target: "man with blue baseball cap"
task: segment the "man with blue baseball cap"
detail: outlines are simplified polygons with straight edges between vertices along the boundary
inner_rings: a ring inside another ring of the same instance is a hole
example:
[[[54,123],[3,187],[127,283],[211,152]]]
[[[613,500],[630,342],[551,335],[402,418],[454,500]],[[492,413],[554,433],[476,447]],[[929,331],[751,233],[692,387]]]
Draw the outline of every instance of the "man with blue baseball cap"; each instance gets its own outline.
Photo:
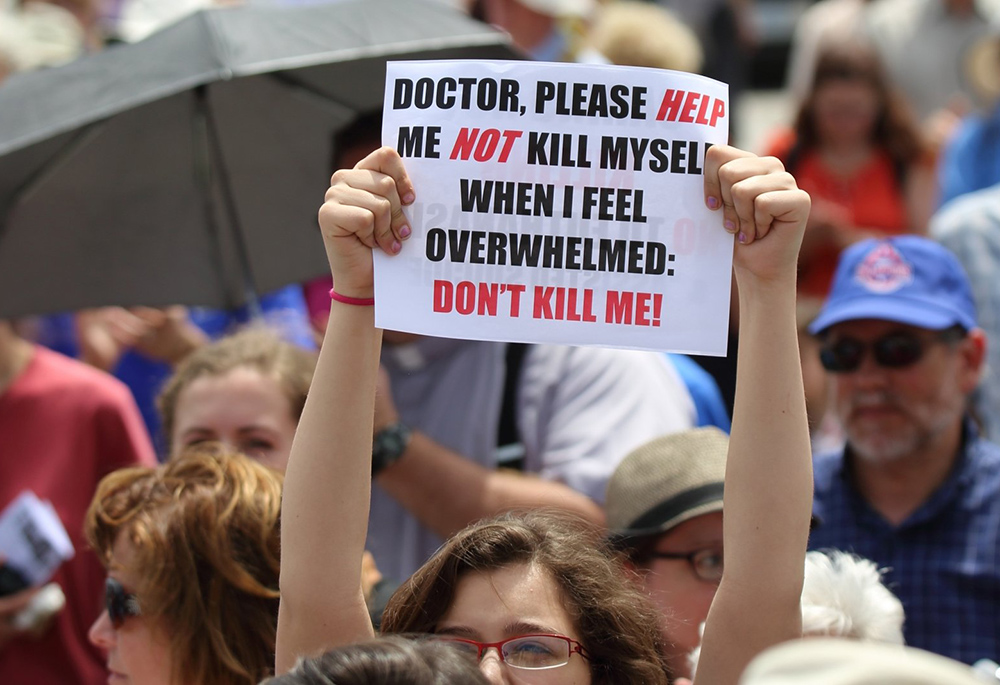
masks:
[[[970,285],[957,259],[942,246],[921,237],[908,236],[857,243],[842,254],[829,298],[809,330],[820,339],[821,361],[833,378],[835,409],[847,436],[845,449],[815,458],[817,520],[809,546],[850,550],[890,569],[885,580],[902,601],[907,615],[906,643],[968,663],[1000,655],[1000,447],[981,438],[968,412],[969,398],[982,374],[987,340],[977,323]]]

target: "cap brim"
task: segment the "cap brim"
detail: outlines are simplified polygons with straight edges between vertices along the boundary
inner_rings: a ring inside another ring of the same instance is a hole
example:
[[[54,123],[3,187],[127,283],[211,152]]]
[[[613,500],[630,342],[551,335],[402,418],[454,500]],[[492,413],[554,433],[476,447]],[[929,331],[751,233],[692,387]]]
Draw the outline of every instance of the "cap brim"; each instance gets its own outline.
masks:
[[[815,335],[838,323],[862,319],[873,319],[889,321],[934,330],[939,330],[958,324],[968,329],[975,328],[975,322],[960,312],[942,308],[934,303],[899,299],[892,299],[885,296],[872,296],[852,299],[824,309],[809,326],[809,332]]]

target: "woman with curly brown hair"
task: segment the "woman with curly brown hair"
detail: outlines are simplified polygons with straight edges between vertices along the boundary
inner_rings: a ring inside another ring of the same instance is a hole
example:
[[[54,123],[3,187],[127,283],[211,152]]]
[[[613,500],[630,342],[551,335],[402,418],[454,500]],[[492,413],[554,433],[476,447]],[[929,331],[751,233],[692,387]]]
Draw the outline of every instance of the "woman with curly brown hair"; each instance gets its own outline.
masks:
[[[99,484],[84,525],[88,541],[107,566],[106,608],[90,629],[90,640],[106,654],[111,683],[151,685],[254,685],[272,673],[278,607],[279,523],[282,476],[245,456],[220,449],[189,451],[154,469],[123,469],[110,474]]]
[[[766,152],[779,158],[812,198],[813,205],[800,256],[799,292],[810,296],[825,297],[841,250],[853,243],[875,235],[893,235],[910,232],[923,233],[935,205],[933,163],[904,104],[890,86],[874,49],[859,41],[825,46],[818,56],[811,87],[798,112],[793,129],[778,134]]]
[[[734,266],[744,320],[741,328],[736,402],[726,471],[725,572],[708,617],[698,680],[715,685],[733,685],[750,659],[768,646],[801,636],[800,596],[812,503],[811,456],[795,324],[795,265],[810,202],[779,162],[720,145],[710,148],[705,161],[705,203],[736,238]],[[291,451],[283,501],[281,592],[276,667],[283,674],[301,658],[373,637],[361,590],[359,561],[364,549],[370,495],[373,412],[381,338],[373,316],[373,247],[397,255],[411,232],[401,206],[412,203],[417,193],[395,149],[384,147],[334,176],[319,218],[336,289],[315,377]],[[636,588],[627,588],[624,567],[592,544],[592,531],[542,515],[512,516],[473,525],[453,538],[397,592],[385,615],[384,631],[426,631],[475,660],[490,683],[667,683],[657,643],[657,627]]]

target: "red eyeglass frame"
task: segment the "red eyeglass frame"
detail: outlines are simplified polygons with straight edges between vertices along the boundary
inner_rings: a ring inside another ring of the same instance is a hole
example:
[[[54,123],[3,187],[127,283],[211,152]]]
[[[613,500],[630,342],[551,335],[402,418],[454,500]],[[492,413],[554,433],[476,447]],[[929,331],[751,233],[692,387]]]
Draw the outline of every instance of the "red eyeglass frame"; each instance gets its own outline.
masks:
[[[433,639],[445,642],[459,642],[476,646],[478,650],[477,661],[482,661],[484,650],[495,647],[501,662],[507,663],[502,647],[507,643],[526,638],[539,637],[553,638],[565,641],[569,647],[569,653],[566,661],[574,654],[579,654],[583,658],[589,660],[583,645],[578,641],[563,635],[555,634],[536,633],[519,635],[496,642],[489,643],[461,637],[448,635],[434,635]],[[535,669],[528,667],[509,665],[513,668],[518,668],[524,670],[543,670],[559,666],[548,666]]]

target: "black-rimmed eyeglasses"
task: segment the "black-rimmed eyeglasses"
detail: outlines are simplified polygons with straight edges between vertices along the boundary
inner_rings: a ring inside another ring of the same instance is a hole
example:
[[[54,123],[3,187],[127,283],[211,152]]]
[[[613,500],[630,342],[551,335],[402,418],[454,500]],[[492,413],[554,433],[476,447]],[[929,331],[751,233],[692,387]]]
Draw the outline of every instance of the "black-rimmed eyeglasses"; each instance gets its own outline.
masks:
[[[724,568],[724,557],[722,551],[715,549],[701,549],[688,552],[677,552],[653,551],[647,556],[652,559],[683,560],[687,561],[698,578],[706,582],[717,583],[722,579]]]

